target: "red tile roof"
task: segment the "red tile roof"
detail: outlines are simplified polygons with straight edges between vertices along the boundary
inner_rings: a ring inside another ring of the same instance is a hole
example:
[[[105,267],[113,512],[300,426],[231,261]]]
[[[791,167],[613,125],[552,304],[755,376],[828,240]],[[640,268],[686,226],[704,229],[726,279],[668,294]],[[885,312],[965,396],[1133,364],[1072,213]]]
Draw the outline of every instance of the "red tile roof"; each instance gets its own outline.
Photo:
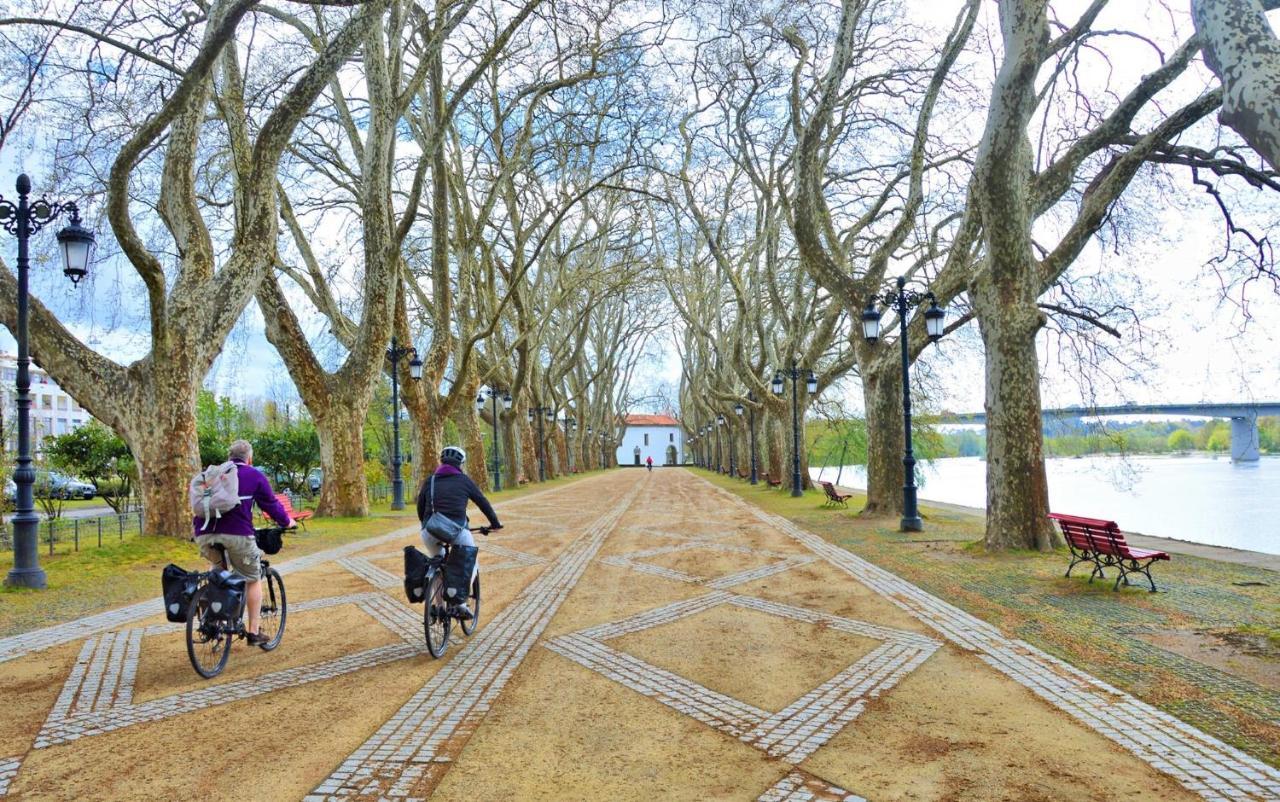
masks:
[[[670,426],[677,427],[681,425],[677,419],[667,415],[628,415],[625,420],[626,424],[632,426]]]

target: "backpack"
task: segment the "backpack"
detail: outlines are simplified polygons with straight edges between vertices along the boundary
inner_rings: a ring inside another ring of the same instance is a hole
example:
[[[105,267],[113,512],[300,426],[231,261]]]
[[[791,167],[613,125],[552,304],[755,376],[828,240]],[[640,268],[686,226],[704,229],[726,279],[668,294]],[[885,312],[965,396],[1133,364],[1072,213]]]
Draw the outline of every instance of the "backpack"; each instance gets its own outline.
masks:
[[[205,518],[201,531],[209,530],[215,521],[223,514],[233,509],[245,498],[239,497],[238,465],[231,460],[218,465],[211,465],[193,475],[189,487],[189,499],[194,516]]]
[[[190,601],[198,586],[199,573],[189,572],[174,564],[170,564],[162,570],[162,587],[166,617],[171,622],[185,622]]]

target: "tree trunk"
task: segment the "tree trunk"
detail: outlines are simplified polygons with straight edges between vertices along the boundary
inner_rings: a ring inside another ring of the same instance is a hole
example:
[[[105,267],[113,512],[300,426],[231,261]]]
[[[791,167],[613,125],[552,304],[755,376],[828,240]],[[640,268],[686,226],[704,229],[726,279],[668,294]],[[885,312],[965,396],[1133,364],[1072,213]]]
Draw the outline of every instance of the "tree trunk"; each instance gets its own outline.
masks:
[[[988,549],[1028,548],[1044,551],[1052,549],[1057,538],[1047,516],[1049,512],[1047,479],[1044,461],[1038,357],[1036,351],[1036,333],[1044,324],[1044,317],[1035,304],[1035,289],[1022,292],[1000,291],[991,284],[989,271],[977,279],[972,295],[986,354],[987,510],[985,542]]]
[[[471,405],[460,405],[454,417],[454,421],[458,428],[464,448],[469,454],[465,467],[468,474],[484,492],[490,489],[490,477],[488,461],[489,456],[486,452],[481,434],[480,426],[482,422]],[[474,389],[469,392],[473,397],[476,393]]]
[[[153,405],[138,408],[132,429],[136,434],[129,438],[129,446],[135,457],[140,479],[138,489],[144,512],[143,534],[190,538],[192,531],[192,515],[188,502],[188,483],[199,467],[194,403],[195,387],[183,398],[180,393],[156,394]]]
[[[319,441],[324,480],[317,508],[317,516],[362,517],[369,514],[369,500],[364,471],[363,426],[367,410],[357,409],[345,404],[331,404],[314,418]]]
[[[900,368],[887,367],[863,375],[863,392],[866,415],[867,443],[867,501],[860,514],[870,516],[887,516],[900,517],[903,512],[904,456],[905,451]]]

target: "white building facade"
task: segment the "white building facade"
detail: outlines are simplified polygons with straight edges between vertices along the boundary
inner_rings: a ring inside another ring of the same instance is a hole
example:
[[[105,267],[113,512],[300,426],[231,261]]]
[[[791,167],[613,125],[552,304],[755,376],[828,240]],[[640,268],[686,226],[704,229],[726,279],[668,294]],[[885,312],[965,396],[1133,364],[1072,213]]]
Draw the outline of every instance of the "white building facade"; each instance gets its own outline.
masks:
[[[33,446],[38,450],[45,437],[65,434],[78,428],[91,420],[91,415],[44,371],[32,363],[30,367],[31,429]],[[0,354],[0,408],[4,415],[3,427],[10,451],[17,448],[16,388],[17,358],[11,354]]]
[[[617,448],[616,457],[618,466],[644,466],[648,458],[652,458],[654,465],[675,465],[684,463],[684,429],[676,418],[666,415],[628,415],[625,421],[625,428],[621,443]]]

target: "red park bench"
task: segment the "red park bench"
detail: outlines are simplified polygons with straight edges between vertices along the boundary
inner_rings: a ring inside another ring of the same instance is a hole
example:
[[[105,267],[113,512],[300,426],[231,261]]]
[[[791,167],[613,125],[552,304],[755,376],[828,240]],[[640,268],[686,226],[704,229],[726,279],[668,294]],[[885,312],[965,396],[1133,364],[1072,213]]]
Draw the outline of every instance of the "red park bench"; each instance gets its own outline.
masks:
[[[767,485],[770,487],[775,488],[781,487],[782,482],[780,477],[775,479],[770,473],[766,473],[764,477]]]
[[[738,477],[743,480],[747,480],[749,477],[749,471],[745,469],[738,469]]]
[[[1146,577],[1150,585],[1150,592],[1157,592],[1149,568],[1155,561],[1171,559],[1166,552],[1135,548],[1129,545],[1115,522],[1078,516],[1051,513],[1048,518],[1057,521],[1072,554],[1072,560],[1066,572],[1068,578],[1074,566],[1086,561],[1094,565],[1089,582],[1096,577],[1106,578],[1103,569],[1107,567],[1116,567],[1120,573],[1112,590],[1118,590],[1120,583],[1129,584],[1127,576],[1132,573],[1140,573]]]
[[[824,506],[833,506],[838,505],[842,507],[847,507],[847,500],[852,497],[852,494],[842,494],[836,491],[834,486],[831,482],[823,481],[821,483],[826,496],[826,501],[824,501]]]
[[[291,499],[289,495],[285,493],[276,493],[275,497],[281,504],[288,515],[305,529],[305,521],[314,515],[314,511],[307,509],[298,510],[293,507]]]

